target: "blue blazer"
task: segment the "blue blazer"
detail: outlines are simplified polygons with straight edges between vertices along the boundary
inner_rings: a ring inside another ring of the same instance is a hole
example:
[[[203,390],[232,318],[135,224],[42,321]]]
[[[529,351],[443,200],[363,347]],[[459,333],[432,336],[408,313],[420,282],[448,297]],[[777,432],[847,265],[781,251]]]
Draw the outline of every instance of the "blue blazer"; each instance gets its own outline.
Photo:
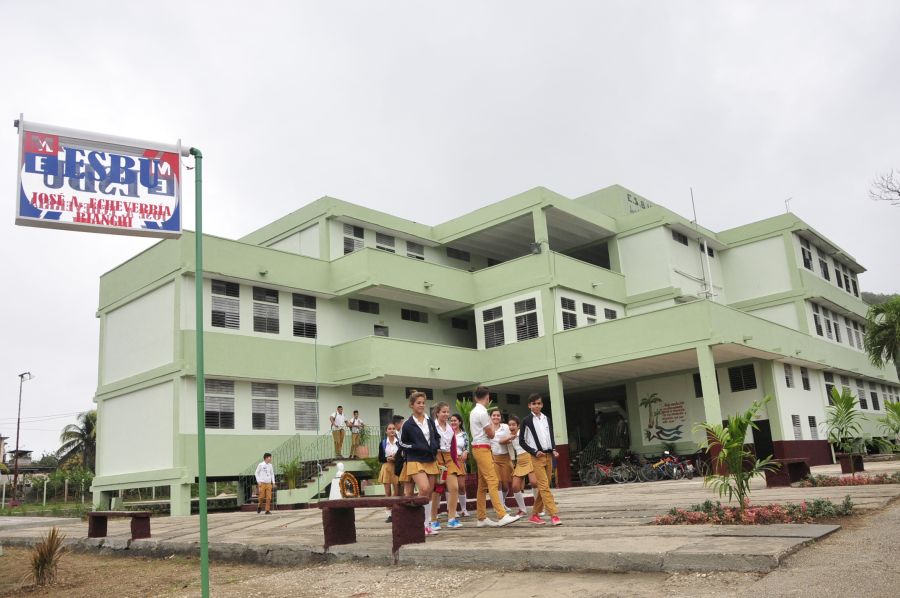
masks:
[[[435,424],[431,418],[427,418],[430,439],[426,440],[425,436],[412,416],[403,423],[399,442],[404,451],[405,461],[422,462],[435,462],[440,443]]]

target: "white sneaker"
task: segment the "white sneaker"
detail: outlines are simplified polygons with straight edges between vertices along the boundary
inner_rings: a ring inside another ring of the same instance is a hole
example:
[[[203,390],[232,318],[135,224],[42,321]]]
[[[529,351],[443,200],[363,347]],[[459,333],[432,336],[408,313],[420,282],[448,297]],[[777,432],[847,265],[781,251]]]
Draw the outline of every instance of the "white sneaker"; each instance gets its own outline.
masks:
[[[520,519],[520,517],[511,515],[508,512],[504,517],[497,521],[497,526],[505,526],[514,522]]]
[[[499,525],[498,521],[493,520],[489,518],[485,518],[484,520],[478,520],[476,527],[498,527]]]

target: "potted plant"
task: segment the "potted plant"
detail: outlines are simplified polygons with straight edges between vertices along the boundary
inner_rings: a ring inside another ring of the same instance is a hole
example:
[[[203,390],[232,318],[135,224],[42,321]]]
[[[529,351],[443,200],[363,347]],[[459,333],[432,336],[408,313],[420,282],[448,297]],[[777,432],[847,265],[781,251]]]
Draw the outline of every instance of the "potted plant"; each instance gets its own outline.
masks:
[[[864,470],[862,455],[865,447],[861,424],[863,415],[858,408],[857,400],[847,387],[838,392],[837,387],[832,387],[830,396],[832,404],[827,407],[827,413],[825,425],[829,442],[837,449],[835,454],[841,465],[841,473],[849,473],[854,476],[856,472]]]
[[[292,490],[296,489],[301,473],[301,467],[299,458],[295,458],[279,467],[284,480],[287,484],[288,490]]]
[[[369,426],[364,425],[360,428],[359,437],[359,443],[356,448],[355,456],[361,459],[365,459],[369,457],[370,453],[368,444],[372,437]]]

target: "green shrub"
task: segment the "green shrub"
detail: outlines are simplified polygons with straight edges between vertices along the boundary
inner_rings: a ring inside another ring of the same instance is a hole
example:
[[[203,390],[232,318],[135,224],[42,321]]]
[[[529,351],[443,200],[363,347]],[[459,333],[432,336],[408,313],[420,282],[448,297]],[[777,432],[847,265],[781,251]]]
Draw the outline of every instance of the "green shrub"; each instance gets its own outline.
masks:
[[[29,577],[31,582],[38,586],[42,586],[54,583],[56,579],[59,563],[65,551],[63,544],[66,535],[60,533],[58,527],[52,527],[49,531],[33,549],[31,557],[31,569]]]

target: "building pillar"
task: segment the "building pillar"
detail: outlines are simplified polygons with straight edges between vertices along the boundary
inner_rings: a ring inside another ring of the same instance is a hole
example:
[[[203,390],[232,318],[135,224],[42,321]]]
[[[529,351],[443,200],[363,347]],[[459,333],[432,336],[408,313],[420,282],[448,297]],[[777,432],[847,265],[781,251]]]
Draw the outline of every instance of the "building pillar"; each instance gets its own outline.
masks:
[[[703,345],[696,348],[697,357],[701,382],[705,415],[705,422],[712,424],[720,424],[723,420],[720,401],[716,376],[716,371],[712,348],[710,345]]]
[[[548,375],[548,385],[552,415],[554,438],[556,449],[559,455],[557,459],[557,486],[561,488],[571,487],[571,473],[564,392],[563,383],[560,375],[555,371],[550,371]]]
[[[331,257],[330,230],[330,222],[327,217],[323,217],[318,220],[319,246],[319,257],[321,260],[330,261]]]
[[[106,511],[111,510],[111,504],[114,493],[113,491],[94,491],[92,500],[93,504],[93,511]]]
[[[170,516],[189,516],[191,513],[191,484],[172,484],[170,487]]]
[[[542,207],[535,207],[532,211],[533,224],[534,230],[534,243],[546,243],[548,252],[549,250],[549,234],[546,219],[546,215]]]

